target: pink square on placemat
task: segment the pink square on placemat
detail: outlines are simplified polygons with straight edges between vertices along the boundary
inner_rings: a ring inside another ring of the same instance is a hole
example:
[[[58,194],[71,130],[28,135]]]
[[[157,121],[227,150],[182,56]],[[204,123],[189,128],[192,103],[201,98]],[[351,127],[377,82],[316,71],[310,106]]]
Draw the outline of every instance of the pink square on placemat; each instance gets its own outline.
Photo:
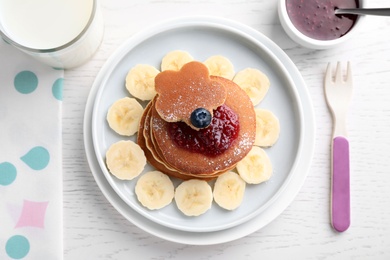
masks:
[[[16,228],[21,227],[29,226],[32,227],[44,228],[44,223],[46,211],[47,205],[48,207],[48,202],[36,202],[25,200],[24,201],[23,208],[19,219],[16,225]]]

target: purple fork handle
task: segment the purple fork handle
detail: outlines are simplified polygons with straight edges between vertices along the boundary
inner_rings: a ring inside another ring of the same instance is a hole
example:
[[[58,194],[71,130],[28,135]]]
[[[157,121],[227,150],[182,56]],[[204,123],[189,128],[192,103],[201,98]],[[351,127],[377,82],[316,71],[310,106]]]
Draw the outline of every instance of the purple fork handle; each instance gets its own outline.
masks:
[[[332,189],[331,220],[333,228],[337,231],[340,232],[347,230],[350,224],[350,176],[349,153],[349,143],[347,139],[341,136],[333,138],[332,165]]]

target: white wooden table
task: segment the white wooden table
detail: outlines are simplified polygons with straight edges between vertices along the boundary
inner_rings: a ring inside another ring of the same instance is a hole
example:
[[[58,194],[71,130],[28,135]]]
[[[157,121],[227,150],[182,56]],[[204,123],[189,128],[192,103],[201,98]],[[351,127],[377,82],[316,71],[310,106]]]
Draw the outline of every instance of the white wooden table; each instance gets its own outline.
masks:
[[[365,259],[390,259],[390,18],[378,17],[366,17],[364,29],[346,45],[332,50],[316,51],[301,47],[290,40],[281,27],[277,15],[277,1],[216,0],[206,1],[185,0],[171,1],[167,0],[153,1],[102,0],[101,5],[105,22],[105,35],[101,47],[91,61],[81,67],[66,71],[63,108],[64,230],[64,259]],[[228,243],[208,246],[192,246],[168,242],[147,233],[128,221],[111,206],[98,187],[90,171],[83,146],[83,117],[88,94],[95,77],[107,59],[121,44],[135,33],[149,26],[170,18],[188,15],[207,15],[227,18],[248,25],[264,34],[281,47],[294,62],[305,80],[314,106],[316,129],[315,151],[308,176],[301,190],[289,207],[270,224],[248,236]],[[326,63],[338,61],[352,61],[354,80],[354,93],[348,118],[348,126],[351,155],[351,192],[352,224],[347,232],[340,234],[333,231],[329,221],[330,177],[329,170],[332,121],[325,102],[322,84]],[[387,0],[367,0],[369,7],[390,6]]]

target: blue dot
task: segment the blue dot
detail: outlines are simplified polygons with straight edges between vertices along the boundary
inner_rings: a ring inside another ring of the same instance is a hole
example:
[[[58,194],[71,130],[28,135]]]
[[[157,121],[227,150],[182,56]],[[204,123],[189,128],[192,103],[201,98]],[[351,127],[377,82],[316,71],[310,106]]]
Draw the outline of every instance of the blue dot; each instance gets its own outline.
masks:
[[[31,169],[36,170],[41,170],[45,168],[48,164],[50,160],[50,155],[47,149],[43,147],[39,146],[35,147],[34,147],[23,156],[21,158],[22,161],[28,165]]]
[[[19,235],[15,235],[8,239],[7,243],[6,244],[6,251],[9,257],[13,259],[20,259],[25,257],[29,252],[30,248],[30,244],[28,240],[28,239],[23,236]]]
[[[54,97],[58,100],[62,101],[63,97],[63,85],[64,79],[62,78],[58,78],[54,83],[52,87],[52,92]]]
[[[14,165],[8,162],[3,162],[5,163],[0,163],[0,185],[6,186],[11,184],[12,183],[13,183],[16,178],[17,174],[17,171]]]
[[[38,79],[35,73],[34,73],[30,71],[21,71],[15,76],[14,81],[14,85],[17,91],[23,94],[28,94],[32,92],[37,88],[38,84]]]

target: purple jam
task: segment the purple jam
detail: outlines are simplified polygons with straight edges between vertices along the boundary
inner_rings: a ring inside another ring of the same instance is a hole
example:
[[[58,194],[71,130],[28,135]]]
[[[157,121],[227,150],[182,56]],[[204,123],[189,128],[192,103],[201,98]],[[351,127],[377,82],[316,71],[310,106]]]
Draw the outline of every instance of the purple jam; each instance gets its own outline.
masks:
[[[340,8],[358,8],[358,0],[286,0],[286,6],[289,17],[296,28],[305,35],[311,38],[321,40],[331,40],[339,38],[346,34],[353,26],[357,19],[357,15],[335,15],[335,9]]]
[[[183,122],[169,123],[168,128],[168,132],[170,137],[174,142],[178,146],[189,151],[203,154],[209,156],[216,156],[221,154],[228,149],[234,140],[238,137],[239,129],[239,124],[238,115],[226,105],[222,105],[215,110],[211,123],[208,127],[199,130],[195,130]]]

